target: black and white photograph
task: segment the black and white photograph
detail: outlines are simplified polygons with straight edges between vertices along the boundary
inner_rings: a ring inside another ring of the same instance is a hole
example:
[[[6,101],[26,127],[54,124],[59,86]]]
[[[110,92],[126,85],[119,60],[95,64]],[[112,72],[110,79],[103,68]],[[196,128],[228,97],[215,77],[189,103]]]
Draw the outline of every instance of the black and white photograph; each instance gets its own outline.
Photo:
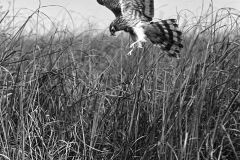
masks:
[[[0,0],[0,160],[240,160],[240,0]]]

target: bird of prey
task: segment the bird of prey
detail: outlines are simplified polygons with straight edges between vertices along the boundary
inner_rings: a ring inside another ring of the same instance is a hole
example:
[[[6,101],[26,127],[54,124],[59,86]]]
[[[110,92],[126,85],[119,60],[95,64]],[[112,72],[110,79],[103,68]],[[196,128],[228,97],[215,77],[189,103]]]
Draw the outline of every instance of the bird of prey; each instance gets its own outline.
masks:
[[[146,37],[154,44],[160,47],[164,51],[171,57],[175,57],[177,58],[181,48],[183,47],[182,43],[182,33],[178,30],[178,26],[175,19],[171,19],[163,20],[153,21],[154,13],[154,0],[97,0],[98,3],[106,7],[112,11],[115,15],[116,19],[112,21],[109,28],[111,35],[114,36],[116,32],[122,30],[129,33],[134,43],[129,46],[133,49],[135,44],[140,48],[142,48],[142,43],[147,42]]]

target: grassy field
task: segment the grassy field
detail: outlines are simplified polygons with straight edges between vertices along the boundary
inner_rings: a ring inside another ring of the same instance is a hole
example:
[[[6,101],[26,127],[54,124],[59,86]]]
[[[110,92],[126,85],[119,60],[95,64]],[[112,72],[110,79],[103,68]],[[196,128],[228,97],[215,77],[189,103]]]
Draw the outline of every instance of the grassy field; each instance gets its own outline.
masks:
[[[1,13],[0,52],[0,159],[13,160],[25,159],[36,160],[158,160],[240,160],[240,154],[240,35],[239,11],[232,9],[226,8],[216,11],[209,10],[206,14],[199,16],[185,17],[183,13],[179,13],[179,19],[182,23],[181,29],[184,33],[183,41],[184,47],[181,52],[181,59],[170,58],[163,54],[160,49],[146,43],[144,49],[137,49],[128,57],[130,38],[122,33],[116,38],[110,37],[109,33],[97,32],[93,29],[89,29],[79,34],[74,34],[66,29],[60,30],[54,27],[45,35],[40,35],[35,32],[43,26],[40,21],[33,24],[31,20],[31,16],[40,16],[39,12],[34,13],[22,23],[16,24],[16,17],[9,16],[7,12]],[[24,28],[30,24],[34,26],[34,30],[28,31]]]

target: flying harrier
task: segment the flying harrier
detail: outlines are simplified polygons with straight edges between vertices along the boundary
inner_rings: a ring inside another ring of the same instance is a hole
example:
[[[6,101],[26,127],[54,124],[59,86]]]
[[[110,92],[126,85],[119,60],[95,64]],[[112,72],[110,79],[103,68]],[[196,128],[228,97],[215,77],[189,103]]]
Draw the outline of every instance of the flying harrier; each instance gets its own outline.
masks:
[[[162,20],[154,22],[151,20],[154,16],[154,0],[97,0],[98,3],[108,8],[115,14],[116,18],[110,25],[109,29],[112,36],[114,36],[115,32],[123,30],[129,33],[134,43],[129,46],[133,49],[135,44],[140,48],[142,48],[142,43],[147,42],[146,37],[154,44],[161,47],[162,50],[167,52],[170,57],[178,57],[178,54],[183,46],[181,43],[182,39],[182,33],[178,30],[178,26],[175,19]]]

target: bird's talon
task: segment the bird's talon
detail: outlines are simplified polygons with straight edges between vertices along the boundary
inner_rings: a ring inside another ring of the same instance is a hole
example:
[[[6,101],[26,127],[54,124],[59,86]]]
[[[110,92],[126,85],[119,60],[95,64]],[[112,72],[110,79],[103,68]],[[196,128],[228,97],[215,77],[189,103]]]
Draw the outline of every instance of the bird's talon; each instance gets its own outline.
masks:
[[[130,56],[132,53],[133,49],[131,49],[127,54],[127,56]]]
[[[134,48],[135,43],[134,45],[134,43],[130,45],[130,48]]]

